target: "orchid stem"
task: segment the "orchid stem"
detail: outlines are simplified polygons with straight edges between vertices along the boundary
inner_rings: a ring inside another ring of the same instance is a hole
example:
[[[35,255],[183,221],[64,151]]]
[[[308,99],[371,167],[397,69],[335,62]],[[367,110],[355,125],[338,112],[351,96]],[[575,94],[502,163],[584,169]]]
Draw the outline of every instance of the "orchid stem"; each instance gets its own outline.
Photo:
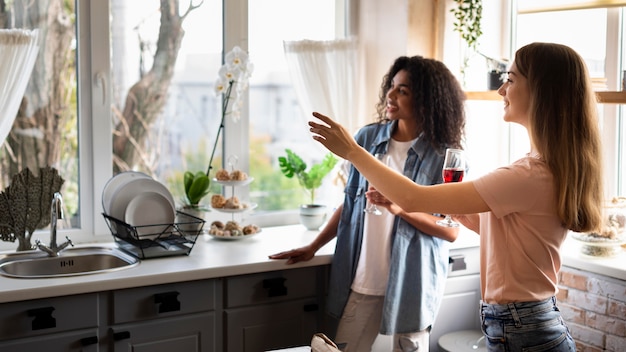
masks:
[[[210,158],[208,168],[206,174],[208,178],[212,167],[212,163],[215,153],[219,138],[224,128],[224,122],[231,93],[234,82],[234,80],[230,80],[229,85],[223,97],[222,115],[221,120],[216,137]]]

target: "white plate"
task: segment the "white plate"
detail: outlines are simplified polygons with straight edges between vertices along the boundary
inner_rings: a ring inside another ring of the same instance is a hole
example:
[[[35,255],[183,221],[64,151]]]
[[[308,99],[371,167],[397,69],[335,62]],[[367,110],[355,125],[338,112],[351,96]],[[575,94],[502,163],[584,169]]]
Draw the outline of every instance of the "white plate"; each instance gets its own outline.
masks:
[[[259,231],[253,234],[238,236],[219,236],[208,233],[208,235],[215,239],[219,240],[230,241],[234,241],[241,240],[256,236],[260,233],[261,233],[261,229],[259,229]]]
[[[215,178],[213,178],[213,182],[226,186],[244,186],[249,184],[255,179],[252,177],[248,177],[247,179],[239,181],[231,181],[219,180]]]
[[[231,208],[210,208],[212,209],[220,212],[231,213],[239,213],[252,210],[256,208],[258,206],[256,203],[252,203],[242,202],[240,203],[245,207],[235,209]]]
[[[156,237],[168,229],[175,220],[175,212],[172,208],[169,199],[157,192],[144,192],[133,198],[127,205],[125,213],[125,221],[132,226],[136,226],[137,233],[140,237],[145,236]],[[155,226],[145,226],[147,225],[157,225]]]
[[[156,180],[149,178],[139,178],[126,183],[117,190],[111,202],[110,211],[108,215],[122,221],[126,222],[125,215],[128,204],[138,195],[148,192],[153,192],[158,193],[165,197],[169,202],[171,206],[171,210],[175,215],[175,205],[174,198],[166,187]]]
[[[106,214],[110,214],[110,209],[111,201],[114,195],[118,188],[122,186],[126,183],[136,179],[143,178],[152,178],[146,174],[141,172],[131,171],[126,171],[118,174],[112,177],[105,185],[102,192],[102,200],[103,210]]]

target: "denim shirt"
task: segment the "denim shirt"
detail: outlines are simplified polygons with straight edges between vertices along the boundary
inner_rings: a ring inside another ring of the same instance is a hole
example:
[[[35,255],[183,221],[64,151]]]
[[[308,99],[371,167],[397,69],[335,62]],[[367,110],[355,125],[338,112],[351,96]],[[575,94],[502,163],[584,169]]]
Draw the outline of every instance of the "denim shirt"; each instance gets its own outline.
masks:
[[[395,217],[391,234],[392,238],[389,279],[384,301],[380,332],[387,335],[420,331],[432,325],[440,306],[448,270],[448,242],[421,232],[399,217]],[[351,165],[345,189],[343,208],[338,227],[335,252],[331,268],[330,283],[327,308],[329,315],[340,319],[348,299],[356,270],[362,242],[364,226],[364,209],[366,205],[365,193],[367,189],[367,180]],[[409,150],[405,164],[403,174],[419,184],[430,185],[442,182],[442,169],[445,149],[435,151],[431,145],[422,138],[418,138]],[[379,153],[386,153],[396,121],[389,123],[366,125],[356,133],[355,140],[372,154]]]

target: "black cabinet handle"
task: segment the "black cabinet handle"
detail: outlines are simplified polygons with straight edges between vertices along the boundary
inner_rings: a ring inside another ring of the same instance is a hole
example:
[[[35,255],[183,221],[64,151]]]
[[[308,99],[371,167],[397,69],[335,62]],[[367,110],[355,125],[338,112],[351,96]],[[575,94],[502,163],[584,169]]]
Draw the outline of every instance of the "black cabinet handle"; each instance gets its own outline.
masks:
[[[451,271],[465,270],[467,267],[465,260],[465,256],[463,255],[453,255],[449,257],[449,264],[451,264]]]
[[[27,311],[27,315],[30,317],[35,317],[32,321],[32,330],[36,330],[47,329],[56,327],[56,319],[52,316],[52,312],[56,309],[53,307],[46,307],[33,309]]]
[[[284,284],[286,280],[285,278],[274,278],[268,279],[263,280],[263,288],[268,290],[268,297],[272,297],[283,296],[287,295],[288,291],[286,286]]]
[[[88,337],[80,339],[80,342],[82,346],[86,346],[93,345],[98,343],[98,337],[96,336],[90,336],[92,337]]]
[[[308,304],[304,305],[303,309],[305,312],[309,312],[318,311],[319,307],[318,304],[314,303],[312,304]]]
[[[123,331],[119,332],[113,332],[113,339],[116,341],[118,341],[131,338],[130,337],[130,332],[128,331]]]
[[[154,295],[154,301],[158,306],[158,313],[164,313],[169,312],[180,311],[180,303],[177,298],[180,292],[172,291],[171,292],[159,293]]]

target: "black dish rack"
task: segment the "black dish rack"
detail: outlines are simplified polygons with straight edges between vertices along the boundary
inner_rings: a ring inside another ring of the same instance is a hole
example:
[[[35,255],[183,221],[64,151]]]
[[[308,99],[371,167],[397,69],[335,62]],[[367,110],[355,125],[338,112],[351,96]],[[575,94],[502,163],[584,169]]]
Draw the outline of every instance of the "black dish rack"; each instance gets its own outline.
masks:
[[[176,222],[164,224],[156,224],[140,226],[132,226],[118,219],[102,213],[109,228],[119,248],[140,259],[144,259],[162,257],[182,255],[189,255],[195,243],[205,224],[205,220],[177,210],[176,215]]]

